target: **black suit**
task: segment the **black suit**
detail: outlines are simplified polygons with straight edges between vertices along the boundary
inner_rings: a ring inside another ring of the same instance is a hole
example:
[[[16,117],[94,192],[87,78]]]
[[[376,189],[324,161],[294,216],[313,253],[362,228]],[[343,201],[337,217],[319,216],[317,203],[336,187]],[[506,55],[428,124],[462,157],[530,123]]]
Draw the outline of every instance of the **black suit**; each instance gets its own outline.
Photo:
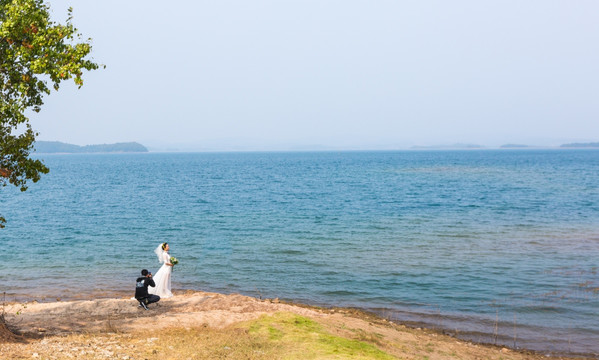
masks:
[[[136,286],[135,297],[138,301],[142,302],[147,305],[148,304],[157,302],[160,300],[160,296],[156,295],[152,295],[148,294],[148,289],[147,291],[148,286],[155,287],[155,283],[153,279],[149,277],[139,277],[136,281]]]

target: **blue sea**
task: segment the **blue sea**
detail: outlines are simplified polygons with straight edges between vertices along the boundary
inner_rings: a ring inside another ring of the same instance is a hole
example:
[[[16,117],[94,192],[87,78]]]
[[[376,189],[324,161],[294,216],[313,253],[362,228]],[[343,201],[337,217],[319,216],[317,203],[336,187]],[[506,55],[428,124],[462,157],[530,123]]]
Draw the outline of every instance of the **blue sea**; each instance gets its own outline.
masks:
[[[173,292],[187,289],[245,294],[254,297],[283,299],[317,305],[359,307],[408,324],[438,328],[467,339],[557,353],[599,354],[599,150],[475,150],[465,151],[202,153],[39,155],[52,171],[24,192],[10,186],[0,189],[0,213],[8,219],[7,227],[0,231],[3,257],[0,263],[0,289],[8,300],[56,300],[132,294],[135,279],[143,267],[155,272],[160,266],[152,250],[161,242],[170,242],[172,255],[180,260],[173,273]]]

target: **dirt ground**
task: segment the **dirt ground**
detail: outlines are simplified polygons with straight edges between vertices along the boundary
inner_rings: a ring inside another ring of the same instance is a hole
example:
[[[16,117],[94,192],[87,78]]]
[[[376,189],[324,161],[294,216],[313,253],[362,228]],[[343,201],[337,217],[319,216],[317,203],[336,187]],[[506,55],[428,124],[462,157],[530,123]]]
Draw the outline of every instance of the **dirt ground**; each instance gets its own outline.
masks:
[[[200,329],[216,329],[225,333],[237,324],[254,320],[266,314],[291,313],[311,319],[320,324],[332,335],[366,342],[372,344],[393,357],[407,359],[534,359],[547,358],[541,354],[517,351],[506,348],[469,343],[426,329],[414,329],[367,314],[349,309],[326,309],[283,303],[275,299],[262,300],[235,294],[229,295],[201,292],[189,292],[149,305],[150,310],[143,310],[134,299],[127,298],[41,303],[35,302],[4,305],[4,317],[7,323],[21,335],[11,339],[0,339],[0,359],[46,358],[51,359],[88,358],[93,359],[118,358],[122,359],[153,358],[149,356],[136,357],[135,342],[151,342],[152,334],[167,329]],[[234,356],[218,356],[224,358],[237,358]]]

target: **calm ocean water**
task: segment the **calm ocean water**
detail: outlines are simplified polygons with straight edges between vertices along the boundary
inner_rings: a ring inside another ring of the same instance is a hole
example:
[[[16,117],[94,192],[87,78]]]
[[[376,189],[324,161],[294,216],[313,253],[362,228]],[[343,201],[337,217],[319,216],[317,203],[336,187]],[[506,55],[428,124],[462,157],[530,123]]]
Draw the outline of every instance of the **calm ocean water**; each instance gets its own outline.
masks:
[[[159,269],[153,250],[162,241],[171,243],[171,254],[181,260],[173,275],[173,288],[242,293],[250,296],[275,297],[321,305],[352,306],[373,310],[391,318],[443,328],[470,339],[495,342],[519,347],[560,352],[599,353],[599,150],[488,150],[484,151],[425,151],[379,152],[138,154],[40,155],[52,171],[24,194],[9,186],[0,190],[0,211],[8,220],[7,228],[0,231],[4,251],[0,269],[0,284],[8,299],[68,299],[131,292],[140,268]]]

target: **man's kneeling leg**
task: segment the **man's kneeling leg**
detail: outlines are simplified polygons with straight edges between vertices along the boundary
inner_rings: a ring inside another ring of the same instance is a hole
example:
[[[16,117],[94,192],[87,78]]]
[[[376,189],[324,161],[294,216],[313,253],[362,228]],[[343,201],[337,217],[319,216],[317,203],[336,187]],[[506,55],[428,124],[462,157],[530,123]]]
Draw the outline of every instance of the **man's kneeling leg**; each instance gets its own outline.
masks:
[[[146,304],[155,303],[159,301],[160,300],[160,296],[152,294],[153,295],[149,295],[149,298],[148,296]]]

